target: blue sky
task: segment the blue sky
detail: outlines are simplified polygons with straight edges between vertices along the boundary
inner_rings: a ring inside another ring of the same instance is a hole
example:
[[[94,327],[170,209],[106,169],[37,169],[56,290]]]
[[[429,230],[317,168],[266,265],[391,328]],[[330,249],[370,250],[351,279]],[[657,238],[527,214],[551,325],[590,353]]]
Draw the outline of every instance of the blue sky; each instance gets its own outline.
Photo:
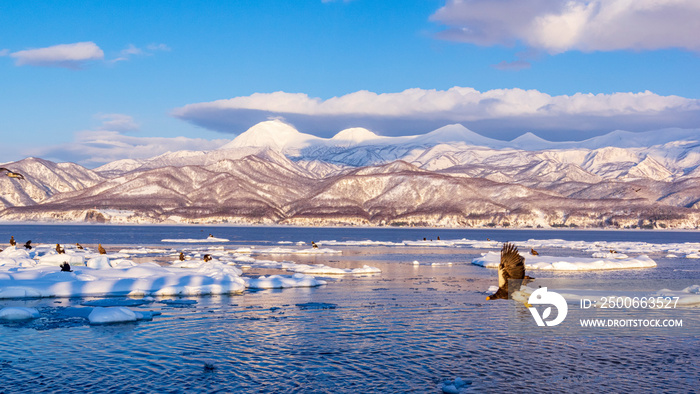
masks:
[[[461,123],[480,134],[508,140],[529,131],[552,140],[578,140],[618,129],[641,131],[670,127],[697,128],[700,117],[700,34],[700,7],[692,0],[664,2],[641,0],[621,11],[622,0],[573,1],[509,0],[415,0],[289,1],[228,1],[0,2],[0,132],[3,136],[0,163],[32,155],[93,166],[118,158],[140,158],[178,149],[212,149],[269,116],[283,117],[302,131],[327,137],[349,126],[363,126],[385,135],[420,134],[449,123]]]

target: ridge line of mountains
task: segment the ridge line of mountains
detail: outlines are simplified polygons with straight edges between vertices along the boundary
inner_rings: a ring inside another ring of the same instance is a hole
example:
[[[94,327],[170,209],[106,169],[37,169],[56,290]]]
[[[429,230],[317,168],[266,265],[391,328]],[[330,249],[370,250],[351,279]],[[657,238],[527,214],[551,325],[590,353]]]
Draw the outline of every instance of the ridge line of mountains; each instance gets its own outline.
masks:
[[[145,160],[123,159],[91,170],[74,163],[56,163],[34,157],[2,165],[25,175],[25,181],[0,176],[0,221],[131,223],[193,223],[484,227],[678,228],[693,229],[700,228],[700,130],[671,129],[640,133],[617,131],[581,142],[550,142],[528,133],[508,142],[486,138],[459,125],[449,125],[424,135],[405,137],[381,137],[363,128],[347,129],[328,139],[305,134],[278,120],[259,123],[217,150],[170,152]]]

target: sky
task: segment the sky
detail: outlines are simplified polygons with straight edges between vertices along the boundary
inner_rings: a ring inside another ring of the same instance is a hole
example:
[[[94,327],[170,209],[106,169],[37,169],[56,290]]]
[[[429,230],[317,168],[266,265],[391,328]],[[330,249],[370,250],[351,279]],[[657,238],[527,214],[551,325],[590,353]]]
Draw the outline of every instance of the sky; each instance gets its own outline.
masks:
[[[700,2],[693,0],[252,0],[226,1],[0,1],[0,163],[35,156],[56,161],[72,161],[91,168],[116,159],[151,157],[168,151],[216,149],[256,123],[272,118],[283,119],[303,132],[327,138],[348,127],[365,127],[381,135],[415,135],[457,122],[487,137],[509,140],[528,132],[553,141],[580,140],[617,130],[644,131],[671,128],[700,129]]]

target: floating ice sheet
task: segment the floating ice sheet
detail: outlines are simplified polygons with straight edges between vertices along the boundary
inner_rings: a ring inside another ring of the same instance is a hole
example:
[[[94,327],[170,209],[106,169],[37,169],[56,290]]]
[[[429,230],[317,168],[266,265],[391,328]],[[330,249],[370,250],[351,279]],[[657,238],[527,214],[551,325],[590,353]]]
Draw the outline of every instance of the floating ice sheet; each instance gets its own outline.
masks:
[[[576,257],[529,256],[527,256],[525,260],[526,269],[537,270],[574,271],[609,270],[627,269],[648,268],[656,267],[656,262],[644,254],[635,258],[615,259],[590,258]],[[500,253],[496,252],[488,252],[482,256],[473,259],[471,263],[488,268],[498,268],[500,261]]]

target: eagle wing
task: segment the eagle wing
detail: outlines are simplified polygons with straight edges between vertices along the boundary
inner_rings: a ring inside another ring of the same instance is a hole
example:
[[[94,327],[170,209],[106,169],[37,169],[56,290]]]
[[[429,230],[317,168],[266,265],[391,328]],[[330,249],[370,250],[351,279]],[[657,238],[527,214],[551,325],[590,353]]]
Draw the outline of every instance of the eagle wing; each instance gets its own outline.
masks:
[[[507,289],[507,281],[510,279],[524,279],[525,275],[525,271],[524,258],[519,254],[516,246],[510,243],[505,243],[501,251],[501,260],[499,266],[499,287],[502,279]]]

